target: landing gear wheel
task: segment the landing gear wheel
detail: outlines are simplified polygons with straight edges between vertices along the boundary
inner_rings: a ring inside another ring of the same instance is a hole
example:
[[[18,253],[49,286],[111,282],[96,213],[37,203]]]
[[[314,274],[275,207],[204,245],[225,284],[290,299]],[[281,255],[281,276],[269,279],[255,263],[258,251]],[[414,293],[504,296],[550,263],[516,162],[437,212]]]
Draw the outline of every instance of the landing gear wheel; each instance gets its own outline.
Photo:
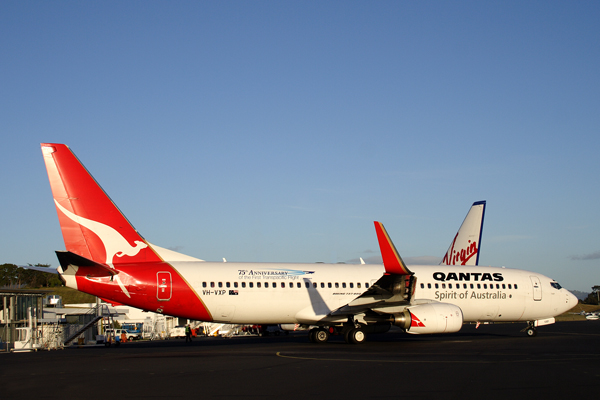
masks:
[[[366,335],[363,329],[359,328],[352,328],[345,333],[345,341],[350,344],[361,344],[365,342],[366,340]]]
[[[308,335],[310,343],[316,343],[316,341],[315,337],[317,329],[315,328],[309,330],[309,335]]]
[[[526,332],[527,336],[532,337],[536,336],[537,334],[537,329],[534,327],[528,327],[525,332]]]
[[[321,328],[322,329],[317,329],[315,333],[314,334],[314,343],[325,343],[329,340],[330,334],[328,330]]]

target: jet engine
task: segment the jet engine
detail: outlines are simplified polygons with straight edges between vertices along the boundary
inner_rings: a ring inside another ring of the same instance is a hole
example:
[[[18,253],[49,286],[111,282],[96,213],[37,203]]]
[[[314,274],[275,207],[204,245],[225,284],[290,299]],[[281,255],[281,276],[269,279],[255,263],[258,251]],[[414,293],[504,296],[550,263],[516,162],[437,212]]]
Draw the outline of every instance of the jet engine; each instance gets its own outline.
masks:
[[[457,332],[461,329],[463,322],[463,314],[461,309],[456,305],[445,303],[428,303],[407,308],[410,314],[410,327],[405,328],[407,333],[416,334],[451,333]]]

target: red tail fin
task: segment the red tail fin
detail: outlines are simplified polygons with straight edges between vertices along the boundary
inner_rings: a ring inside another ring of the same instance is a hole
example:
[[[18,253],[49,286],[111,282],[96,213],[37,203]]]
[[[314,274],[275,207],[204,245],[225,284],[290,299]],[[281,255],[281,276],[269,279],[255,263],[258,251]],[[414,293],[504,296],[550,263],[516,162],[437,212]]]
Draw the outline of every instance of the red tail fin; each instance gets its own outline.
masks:
[[[161,261],[152,248],[133,227],[68,147],[63,144],[45,144],[41,146],[65,244],[67,250],[100,263],[111,265],[121,263],[153,261]]]

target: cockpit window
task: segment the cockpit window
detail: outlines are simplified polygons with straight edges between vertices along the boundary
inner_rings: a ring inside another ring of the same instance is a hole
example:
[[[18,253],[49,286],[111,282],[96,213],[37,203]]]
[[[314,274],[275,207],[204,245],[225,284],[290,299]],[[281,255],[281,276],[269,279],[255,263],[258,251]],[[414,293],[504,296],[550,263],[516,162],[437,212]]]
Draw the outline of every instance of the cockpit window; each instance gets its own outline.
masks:
[[[557,282],[551,282],[550,285],[554,288],[560,290],[562,288],[560,284]]]

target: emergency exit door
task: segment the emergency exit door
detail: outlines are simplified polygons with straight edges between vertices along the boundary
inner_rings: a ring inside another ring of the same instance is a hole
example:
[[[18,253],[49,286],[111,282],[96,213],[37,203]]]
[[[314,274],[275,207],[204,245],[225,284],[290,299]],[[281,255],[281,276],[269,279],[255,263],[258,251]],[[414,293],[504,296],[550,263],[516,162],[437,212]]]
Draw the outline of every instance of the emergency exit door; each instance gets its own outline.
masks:
[[[157,299],[160,301],[167,301],[171,299],[172,293],[172,285],[171,272],[157,272]]]

